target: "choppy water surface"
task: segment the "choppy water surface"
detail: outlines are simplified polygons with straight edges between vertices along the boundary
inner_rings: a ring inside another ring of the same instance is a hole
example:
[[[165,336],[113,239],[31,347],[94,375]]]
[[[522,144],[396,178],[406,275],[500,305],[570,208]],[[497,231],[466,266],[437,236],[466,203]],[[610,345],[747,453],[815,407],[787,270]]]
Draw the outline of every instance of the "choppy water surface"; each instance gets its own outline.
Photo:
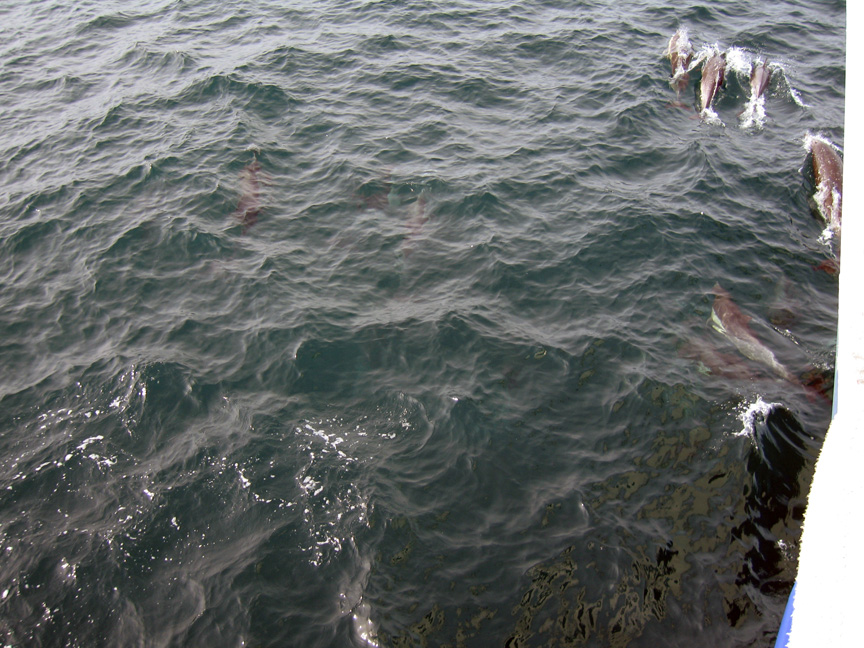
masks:
[[[6,2],[0,9],[0,528],[0,638],[12,646],[435,646],[771,646],[795,572],[802,511],[816,453],[829,420],[838,280],[829,272],[836,247],[813,212],[805,140],[810,133],[843,148],[845,4],[841,2],[576,3],[550,2],[243,2]],[[663,51],[678,26],[686,27],[693,47],[727,50],[727,80],[711,123],[697,117],[699,67],[678,98]],[[796,379],[790,382],[748,358],[709,325],[716,283],[752,318],[749,327]],[[760,112],[751,107],[747,70],[755,59],[769,58],[774,72]]]

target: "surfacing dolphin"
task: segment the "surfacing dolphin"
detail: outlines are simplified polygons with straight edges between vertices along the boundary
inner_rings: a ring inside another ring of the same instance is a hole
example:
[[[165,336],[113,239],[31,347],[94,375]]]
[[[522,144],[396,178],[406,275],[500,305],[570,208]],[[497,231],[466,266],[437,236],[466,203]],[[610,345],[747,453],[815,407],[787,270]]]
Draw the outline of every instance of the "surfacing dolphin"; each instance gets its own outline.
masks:
[[[805,144],[812,158],[812,167],[816,186],[813,198],[820,214],[831,231],[839,233],[841,222],[843,171],[843,163],[835,147],[828,141],[820,137],[808,135]]]
[[[688,86],[690,77],[688,70],[694,53],[685,28],[680,27],[670,39],[665,54],[670,60],[671,64],[670,84],[676,89],[677,99],[675,106],[686,107],[680,100],[681,94]]]
[[[718,119],[712,109],[712,105],[717,95],[719,87],[723,85],[725,80],[725,69],[726,65],[725,54],[721,53],[714,53],[703,65],[700,89],[701,111],[702,118],[711,118]]]
[[[711,326],[723,335],[746,357],[766,367],[779,377],[792,383],[799,384],[791,372],[778,361],[771,350],[755,336],[748,324],[752,318],[744,314],[732,300],[728,292],[723,289],[718,283],[714,286],[712,291],[715,296],[711,314]]]
[[[757,61],[752,70],[750,75],[751,101],[754,101],[763,95],[770,81],[771,75],[771,71],[768,67],[768,61],[764,59],[761,63]]]
[[[765,101],[764,94],[767,88],[771,78],[771,70],[768,66],[768,60],[758,61],[751,67],[750,74],[750,98],[745,108],[739,115],[741,118],[741,128],[749,128],[755,126],[761,127],[764,123],[765,119]]]

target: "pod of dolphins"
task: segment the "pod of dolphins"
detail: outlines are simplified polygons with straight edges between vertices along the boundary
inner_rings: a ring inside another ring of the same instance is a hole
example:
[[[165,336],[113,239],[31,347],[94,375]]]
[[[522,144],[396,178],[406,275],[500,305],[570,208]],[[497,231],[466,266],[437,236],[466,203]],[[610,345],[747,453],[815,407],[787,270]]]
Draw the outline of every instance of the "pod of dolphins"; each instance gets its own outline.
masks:
[[[725,83],[727,54],[715,48],[694,60],[694,51],[685,29],[679,28],[669,40],[665,55],[671,62],[670,82],[677,95],[676,106],[687,107],[681,101],[681,94],[689,87],[691,70],[702,62],[699,96],[700,115],[703,120],[715,123],[719,121],[712,107]],[[752,318],[742,312],[725,289],[716,283],[712,291],[714,297],[710,321],[711,327],[730,341],[740,354],[764,367],[780,379],[813,392],[813,376],[808,379],[808,385],[803,385],[792,372],[780,363],[774,354],[748,326]],[[825,223],[827,237],[839,235],[841,223],[843,163],[835,146],[824,137],[808,134],[804,142],[810,161],[815,189],[812,198],[813,209]],[[255,156],[240,174],[240,197],[233,216],[242,226],[243,233],[256,224],[261,210],[261,165]],[[688,342],[681,346],[680,353],[699,362],[706,371],[715,375],[738,378],[750,375],[745,363],[712,348],[710,344]],[[752,65],[749,77],[751,107],[764,100],[764,95],[770,83],[772,71],[767,60],[761,60]],[[422,193],[413,206],[403,251],[407,257],[414,241],[428,216],[425,211],[426,199]],[[820,269],[836,272],[837,264],[834,260],[819,265]],[[381,197],[377,194],[366,198],[364,202]]]
[[[776,377],[805,389],[810,397],[814,395],[825,396],[821,389],[823,378],[811,372],[804,384],[786,367],[778,361],[772,350],[758,338],[748,324],[753,318],[742,312],[725,289],[717,283],[712,290],[714,297],[709,324],[735,347],[740,354],[767,369]],[[665,53],[671,64],[670,84],[676,90],[677,100],[673,105],[686,108],[680,97],[690,84],[690,72],[702,62],[701,79],[699,86],[699,116],[708,123],[720,123],[712,107],[725,83],[727,54],[715,47],[694,61],[694,51],[685,29],[679,28],[669,40]],[[825,238],[839,236],[841,224],[843,163],[836,147],[824,137],[806,134],[805,146],[810,162],[814,187],[812,198],[813,209],[826,225]],[[679,350],[682,355],[697,361],[705,371],[715,375],[738,379],[749,376],[746,363],[718,351],[708,342],[695,343],[691,341],[683,344]],[[750,66],[749,82],[750,94],[749,108],[753,109],[764,105],[764,96],[771,80],[772,70],[767,60],[763,59]],[[836,259],[816,267],[831,272],[837,272],[838,264]]]
[[[694,58],[694,51],[685,29],[681,28],[670,38],[665,54],[670,60],[672,68],[670,78],[670,83],[676,91],[677,97],[676,105],[683,108],[688,106],[681,102],[681,93],[685,91],[689,85],[689,72],[701,62],[702,64],[699,98],[700,116],[707,121],[719,121],[713,110],[713,105],[721,88],[725,87],[727,60],[726,52],[721,52],[716,46]],[[763,97],[771,79],[772,71],[767,60],[761,60],[751,66],[749,78],[750,94],[750,104],[754,105]]]

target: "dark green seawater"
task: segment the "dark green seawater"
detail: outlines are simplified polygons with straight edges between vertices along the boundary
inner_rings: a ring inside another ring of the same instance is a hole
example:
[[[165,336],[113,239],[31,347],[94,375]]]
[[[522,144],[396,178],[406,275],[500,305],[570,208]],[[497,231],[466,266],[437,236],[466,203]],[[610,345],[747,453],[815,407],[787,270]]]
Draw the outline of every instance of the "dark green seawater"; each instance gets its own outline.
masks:
[[[459,2],[236,2],[214,1],[76,2],[5,0],[0,6],[0,638],[7,646],[771,646],[795,574],[803,509],[816,455],[829,420],[837,305],[837,277],[815,268],[835,255],[813,211],[805,139],[810,133],[844,145],[845,2]],[[699,66],[677,104],[663,51],[680,25],[698,52],[714,44],[727,52],[727,79],[712,124],[696,115]],[[749,327],[801,382],[785,381],[742,355],[708,324],[717,282],[752,320]],[[774,66],[761,117],[746,121],[749,63],[766,56]]]

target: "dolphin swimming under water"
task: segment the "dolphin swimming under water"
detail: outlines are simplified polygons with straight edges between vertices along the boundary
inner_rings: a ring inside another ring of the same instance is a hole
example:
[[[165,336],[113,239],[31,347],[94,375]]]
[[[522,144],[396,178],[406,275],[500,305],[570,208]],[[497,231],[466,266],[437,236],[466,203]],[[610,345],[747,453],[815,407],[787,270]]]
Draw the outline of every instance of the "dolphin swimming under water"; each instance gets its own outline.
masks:
[[[426,190],[423,188],[415,202],[409,206],[408,217],[405,223],[406,233],[401,246],[403,256],[408,257],[412,253],[416,240],[420,237],[424,225],[429,219],[426,209]]]
[[[826,140],[820,137],[808,135],[805,144],[812,158],[812,166],[816,188],[813,198],[821,216],[832,231],[839,232],[841,224],[843,172],[843,162],[834,146]]]
[[[755,336],[748,324],[752,318],[744,314],[732,300],[728,292],[723,289],[718,283],[714,286],[712,291],[715,296],[711,314],[711,324],[713,328],[723,335],[746,357],[766,367],[779,377],[795,384],[800,384],[792,373],[778,361],[771,350]]]
[[[394,202],[398,202],[398,196],[395,191],[395,188],[391,179],[392,170],[387,170],[381,180],[370,183],[363,186],[360,191],[356,192],[353,197],[354,202],[358,209],[371,208],[385,210],[392,206]]]
[[[726,65],[725,54],[715,53],[703,65],[700,89],[701,113],[703,116],[709,116],[712,112],[711,107],[716,97],[719,87],[723,85],[725,80],[725,69]]]
[[[784,278],[779,281],[775,288],[773,297],[767,311],[768,319],[773,326],[786,329],[797,320],[797,312],[801,309],[792,282],[788,279]]]
[[[692,360],[696,363],[701,373],[734,380],[753,380],[757,375],[749,365],[740,357],[719,351],[708,339],[688,339],[678,349],[679,356]]]
[[[260,189],[261,183],[259,177],[261,166],[256,158],[240,172],[240,182],[241,194],[234,216],[243,226],[244,235],[250,227],[257,223],[258,216],[261,210]]]

